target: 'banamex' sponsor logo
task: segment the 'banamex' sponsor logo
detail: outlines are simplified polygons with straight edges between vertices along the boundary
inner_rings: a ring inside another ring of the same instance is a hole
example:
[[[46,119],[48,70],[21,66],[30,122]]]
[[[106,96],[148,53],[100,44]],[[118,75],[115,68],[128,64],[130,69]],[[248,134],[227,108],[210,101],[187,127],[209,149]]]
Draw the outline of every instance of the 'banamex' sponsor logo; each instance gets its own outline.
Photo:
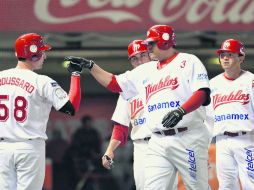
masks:
[[[166,77],[161,79],[157,84],[149,84],[145,87],[146,91],[146,102],[148,102],[152,95],[153,95],[162,90],[167,89],[175,90],[179,85],[178,79],[177,77],[173,78],[172,79],[169,75],[167,76]]]
[[[234,102],[238,102],[242,104],[243,105],[248,104],[250,100],[250,95],[248,94],[243,93],[242,89],[237,91],[234,91],[228,94],[229,95],[215,94],[213,97],[213,106],[214,110],[219,106],[225,104],[231,103]]]
[[[234,28],[233,26],[240,28],[239,23],[249,27],[252,27],[254,20],[253,13],[254,15],[254,1],[250,0],[239,1],[237,0],[189,0],[152,0],[148,1],[142,0],[85,0],[87,1],[79,0],[62,0],[55,2],[52,0],[35,0],[34,13],[37,19],[44,23],[51,24],[65,24],[94,19],[106,19],[114,23],[119,23],[127,21],[138,24],[143,22],[162,23],[178,23],[180,29],[181,25],[179,23],[181,22],[187,25],[191,28],[192,25],[195,24],[202,28],[213,25],[217,25],[222,28],[221,24],[226,24]],[[139,7],[146,9],[147,14],[145,15],[141,14]],[[78,12],[73,10],[78,7],[79,7]],[[204,25],[198,25],[201,21]],[[112,30],[114,29],[112,24]]]

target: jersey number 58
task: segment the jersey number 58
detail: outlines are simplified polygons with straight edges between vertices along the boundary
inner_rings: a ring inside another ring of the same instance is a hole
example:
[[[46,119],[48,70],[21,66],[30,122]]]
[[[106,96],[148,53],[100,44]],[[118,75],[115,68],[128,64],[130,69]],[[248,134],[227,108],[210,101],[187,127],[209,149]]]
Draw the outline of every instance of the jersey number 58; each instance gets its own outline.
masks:
[[[6,121],[9,117],[10,114],[13,114],[13,116],[17,122],[23,122],[26,120],[27,116],[27,101],[24,97],[20,96],[15,97],[14,100],[14,106],[13,113],[9,113],[10,111],[10,109],[4,103],[5,101],[9,101],[9,96],[7,95],[0,95],[0,122],[2,122]]]

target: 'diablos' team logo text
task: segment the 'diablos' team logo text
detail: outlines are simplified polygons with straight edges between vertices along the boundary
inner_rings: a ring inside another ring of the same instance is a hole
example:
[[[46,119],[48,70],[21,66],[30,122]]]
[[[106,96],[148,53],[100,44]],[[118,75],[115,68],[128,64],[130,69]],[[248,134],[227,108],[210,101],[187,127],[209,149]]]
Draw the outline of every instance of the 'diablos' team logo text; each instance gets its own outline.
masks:
[[[214,110],[219,106],[225,104],[231,103],[234,102],[238,102],[242,104],[243,105],[248,104],[250,100],[250,95],[248,94],[243,93],[242,89],[237,91],[234,91],[228,94],[215,94],[213,97],[213,106]]]
[[[148,101],[151,97],[153,95],[162,90],[167,89],[175,90],[179,85],[178,79],[177,77],[173,78],[172,79],[169,75],[167,76],[166,77],[161,79],[158,83],[154,84],[150,84],[145,87],[146,91],[146,102],[148,102]]]

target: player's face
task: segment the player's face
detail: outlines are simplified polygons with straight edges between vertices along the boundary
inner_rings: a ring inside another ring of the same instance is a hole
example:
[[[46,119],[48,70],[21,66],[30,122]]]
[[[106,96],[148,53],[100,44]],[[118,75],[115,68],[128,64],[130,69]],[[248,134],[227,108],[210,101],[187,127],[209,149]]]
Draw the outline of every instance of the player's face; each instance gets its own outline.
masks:
[[[241,57],[238,53],[228,52],[222,52],[222,54],[221,52],[219,56],[220,60],[220,63],[223,69],[225,70],[229,70],[233,71],[237,69],[237,70],[239,69],[242,62],[242,58]]]
[[[33,63],[33,70],[37,70],[42,68],[44,61],[46,58],[47,57],[45,52],[43,50],[41,58],[37,61]]]
[[[150,54],[150,56],[152,60],[156,60],[157,58],[157,56],[159,52],[158,53],[159,50],[157,46],[157,42],[155,41],[151,41],[153,42],[149,42],[147,48],[148,46],[148,50]]]
[[[150,61],[151,60],[148,52],[141,52],[143,53],[139,53],[131,57],[130,60],[133,67],[135,68],[140,65]]]
[[[168,50],[163,50],[159,49],[159,48],[156,41],[152,42],[149,42],[148,45],[148,50],[150,54],[150,58],[153,60],[157,60],[161,61],[167,59],[168,57],[169,55],[170,57]]]

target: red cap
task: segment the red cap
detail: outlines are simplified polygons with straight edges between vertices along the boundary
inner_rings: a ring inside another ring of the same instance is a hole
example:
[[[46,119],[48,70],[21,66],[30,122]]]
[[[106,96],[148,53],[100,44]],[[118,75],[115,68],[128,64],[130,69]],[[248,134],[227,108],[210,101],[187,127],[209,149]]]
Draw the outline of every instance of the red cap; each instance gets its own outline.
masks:
[[[132,56],[134,56],[139,53],[145,52],[149,51],[147,50],[147,46],[148,45],[144,44],[142,40],[135,40],[131,42],[128,46],[128,56],[129,60]]]
[[[245,55],[245,49],[243,44],[239,41],[235,39],[227,39],[229,40],[225,40],[221,45],[221,48],[216,51],[217,54],[219,54],[224,51],[229,52],[237,53],[243,55]]]

